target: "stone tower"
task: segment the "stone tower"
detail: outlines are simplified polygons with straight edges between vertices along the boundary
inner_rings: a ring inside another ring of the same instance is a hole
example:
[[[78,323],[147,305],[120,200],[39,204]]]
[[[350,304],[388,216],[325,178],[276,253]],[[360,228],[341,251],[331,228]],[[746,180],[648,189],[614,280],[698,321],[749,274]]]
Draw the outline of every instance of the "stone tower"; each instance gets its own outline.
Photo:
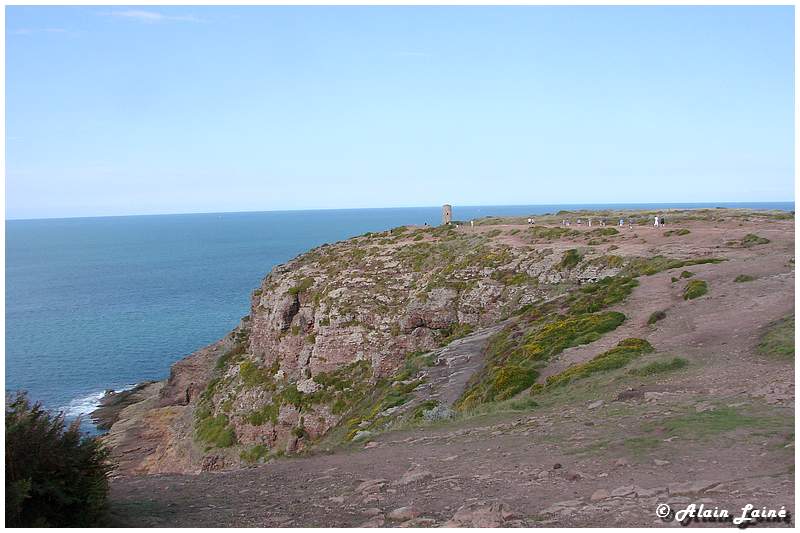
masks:
[[[444,204],[442,207],[442,224],[447,225],[451,223],[452,219],[452,206],[449,204]]]

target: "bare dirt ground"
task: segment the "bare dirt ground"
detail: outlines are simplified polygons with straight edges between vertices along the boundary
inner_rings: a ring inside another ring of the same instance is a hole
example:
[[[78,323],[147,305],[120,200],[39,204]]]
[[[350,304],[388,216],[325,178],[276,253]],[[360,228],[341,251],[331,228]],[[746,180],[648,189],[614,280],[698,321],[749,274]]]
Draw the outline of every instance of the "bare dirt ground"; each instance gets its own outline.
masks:
[[[385,433],[370,441],[328,453],[292,458],[238,471],[184,475],[132,476],[113,480],[111,492],[113,524],[128,526],[619,526],[670,526],[656,516],[656,506],[664,502],[676,510],[691,503],[728,509],[737,514],[746,503],[794,512],[794,362],[762,355],[756,346],[769,324],[794,313],[794,222],[778,221],[760,224],[739,221],[715,224],[700,222],[679,225],[692,231],[685,237],[664,237],[664,229],[633,228],[614,241],[622,253],[648,256],[658,253],[690,257],[706,255],[728,259],[722,263],[698,265],[639,278],[640,284],[628,299],[614,308],[629,317],[619,328],[591,344],[569,349],[553,360],[544,377],[595,356],[628,336],[647,339],[657,350],[641,363],[680,356],[689,362],[685,369],[648,376],[632,376],[624,369],[603,374],[535,398],[539,405],[517,413],[508,410]],[[442,350],[443,364],[431,370],[432,393],[451,403],[458,397],[470,374],[479,368],[487,331],[480,331]],[[688,301],[681,296],[688,279],[671,280],[686,269],[709,284],[707,295]],[[725,244],[751,232],[770,239],[772,243],[746,248]],[[651,326],[646,322],[653,311],[665,311],[666,317]],[[742,273],[756,278],[739,284],[733,279]]]

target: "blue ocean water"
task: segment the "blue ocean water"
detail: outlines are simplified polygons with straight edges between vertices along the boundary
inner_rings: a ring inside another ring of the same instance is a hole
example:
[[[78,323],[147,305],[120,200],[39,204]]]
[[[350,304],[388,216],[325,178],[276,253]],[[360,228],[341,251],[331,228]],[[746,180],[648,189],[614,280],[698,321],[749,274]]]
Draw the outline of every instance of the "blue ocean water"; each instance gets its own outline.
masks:
[[[223,336],[248,312],[250,293],[272,267],[324,242],[333,242],[370,231],[378,231],[405,224],[439,224],[440,207],[414,208],[199,214],[6,221],[6,391],[27,390],[33,400],[41,400],[48,408],[62,410],[70,417],[91,412],[105,389],[123,389],[142,381],[166,378],[172,362]],[[735,207],[794,210],[794,203],[643,204],[561,205],[454,207],[454,219],[464,220],[489,215],[534,215],[578,208]]]

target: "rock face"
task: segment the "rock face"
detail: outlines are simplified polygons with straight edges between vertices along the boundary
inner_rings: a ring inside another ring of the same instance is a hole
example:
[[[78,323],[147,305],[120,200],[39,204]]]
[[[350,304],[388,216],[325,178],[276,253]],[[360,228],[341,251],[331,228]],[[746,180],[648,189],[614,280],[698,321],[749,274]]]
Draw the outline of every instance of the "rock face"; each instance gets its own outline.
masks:
[[[552,296],[558,284],[579,284],[618,273],[619,268],[602,261],[588,260],[591,255],[602,256],[600,250],[586,249],[576,262],[564,263],[569,244],[543,242],[530,234],[506,234],[499,230],[403,227],[319,247],[273,270],[252,294],[250,313],[229,337],[176,363],[154,403],[157,409],[171,409],[181,422],[151,432],[169,433],[171,439],[194,441],[180,460],[198,470],[265,460],[270,454],[295,452],[322,438],[369,395],[376,383],[392,379],[411,354],[431,351],[477,328],[491,325],[524,305]],[[172,467],[150,460],[147,472],[170,471]]]
[[[112,390],[108,391],[100,401],[99,407],[89,415],[99,430],[108,430],[119,418],[120,412],[128,406],[142,401],[147,398],[147,388],[154,382],[143,382],[128,390],[117,392]]]

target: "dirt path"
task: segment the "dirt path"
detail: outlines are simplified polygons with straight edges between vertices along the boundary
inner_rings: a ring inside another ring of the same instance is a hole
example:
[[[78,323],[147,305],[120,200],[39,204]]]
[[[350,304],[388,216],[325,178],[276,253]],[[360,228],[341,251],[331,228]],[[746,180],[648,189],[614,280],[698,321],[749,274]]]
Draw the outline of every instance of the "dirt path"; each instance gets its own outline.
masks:
[[[242,471],[192,476],[151,476],[121,480],[113,484],[114,517],[118,524],[136,526],[327,526],[396,525],[409,519],[390,521],[391,512],[407,506],[425,520],[419,524],[444,524],[463,506],[473,504],[498,525],[604,525],[645,526],[659,524],[654,514],[657,503],[677,504],[699,499],[722,506],[736,507],[749,502],[790,505],[794,496],[793,476],[787,467],[793,453],[782,435],[753,437],[738,432],[736,444],[721,436],[696,442],[688,439],[661,440],[649,456],[633,452],[624,439],[608,443],[603,451],[594,446],[607,440],[609,428],[625,427],[632,433],[642,420],[657,418],[678,405],[622,405],[611,417],[608,428],[597,427],[597,412],[579,407],[545,415],[507,416],[444,428],[387,434],[363,450],[287,460]],[[511,516],[492,516],[492,502],[505,504]]]

